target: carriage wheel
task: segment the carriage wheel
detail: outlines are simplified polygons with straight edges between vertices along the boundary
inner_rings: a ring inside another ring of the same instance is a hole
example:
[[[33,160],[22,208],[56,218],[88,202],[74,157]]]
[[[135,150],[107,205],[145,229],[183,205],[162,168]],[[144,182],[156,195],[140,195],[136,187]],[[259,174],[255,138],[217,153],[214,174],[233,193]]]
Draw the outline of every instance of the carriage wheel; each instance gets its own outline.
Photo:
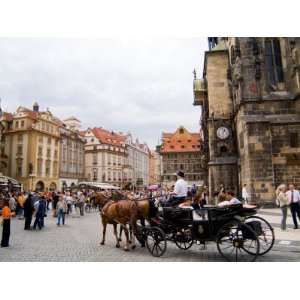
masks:
[[[251,227],[244,223],[242,223],[236,220],[232,220],[221,227],[217,235],[216,241],[218,250],[222,257],[229,261],[255,261],[259,253],[259,240],[256,234]],[[249,252],[249,248],[251,249],[251,253]],[[244,233],[247,232],[247,235]]]
[[[191,231],[189,230],[185,230],[182,232],[177,232],[174,236],[174,241],[176,245],[179,249],[186,250],[187,250],[192,247],[192,246],[194,242]]]
[[[162,256],[165,252],[167,248],[167,243],[164,232],[158,227],[152,227],[147,230],[146,236],[147,234],[146,241],[146,246],[148,250],[154,257],[158,257]]]
[[[260,248],[259,255],[263,255],[270,251],[272,248],[274,244],[275,240],[275,236],[273,227],[264,219],[260,217],[256,216],[250,216],[246,218],[245,222],[259,221],[261,225],[262,231],[262,232],[258,237],[260,245]],[[253,252],[252,247],[249,251],[249,253],[251,253],[255,252],[255,248]]]

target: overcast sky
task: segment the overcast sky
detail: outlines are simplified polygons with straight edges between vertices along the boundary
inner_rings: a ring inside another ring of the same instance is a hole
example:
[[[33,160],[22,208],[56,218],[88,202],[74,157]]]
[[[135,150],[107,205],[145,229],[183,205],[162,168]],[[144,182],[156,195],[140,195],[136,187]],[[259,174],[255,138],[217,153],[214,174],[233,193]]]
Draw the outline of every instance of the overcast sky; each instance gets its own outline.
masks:
[[[184,125],[188,130],[199,131],[200,108],[193,106],[193,92],[192,88],[193,78],[192,72],[194,68],[201,74],[202,70],[204,52],[207,48],[207,38],[181,39],[149,39],[145,40],[131,39],[57,39],[1,38],[0,43],[0,94],[3,110],[13,112],[19,105],[31,107],[34,101],[38,102],[42,111],[48,107],[57,117],[64,119],[73,115],[82,121],[82,128],[101,126],[110,130],[130,132],[141,141],[146,141],[152,149],[157,143],[161,136],[161,131],[175,131],[179,125]]]

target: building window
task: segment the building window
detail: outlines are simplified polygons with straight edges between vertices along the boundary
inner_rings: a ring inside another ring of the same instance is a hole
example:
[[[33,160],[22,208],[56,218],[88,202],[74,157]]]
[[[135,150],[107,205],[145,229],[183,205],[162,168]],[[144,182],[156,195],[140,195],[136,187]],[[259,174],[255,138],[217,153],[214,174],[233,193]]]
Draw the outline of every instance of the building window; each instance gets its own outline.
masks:
[[[23,135],[21,134],[19,135],[18,136],[18,142],[22,142],[23,140]]]
[[[38,155],[41,156],[42,156],[43,152],[42,154],[43,151],[43,147],[41,146],[40,146],[38,148]]]
[[[97,164],[97,153],[93,153],[93,164]]]
[[[97,170],[98,169],[93,169],[93,181],[97,181],[97,172],[98,174]]]
[[[38,159],[37,162],[37,174],[38,176],[42,176],[42,166],[43,160],[42,159]]]
[[[50,160],[47,160],[46,163],[45,174],[46,176],[50,176]]]
[[[22,165],[17,165],[17,177],[21,177],[22,175]]]
[[[239,135],[240,144],[240,148],[243,149],[244,147],[244,135],[242,131]]]
[[[24,120],[22,120],[21,123],[21,127],[23,128],[25,124]]]
[[[19,123],[20,122],[16,121],[15,126],[15,128],[19,128]]]
[[[265,57],[268,80],[271,85],[275,85],[280,82],[284,82],[283,73],[282,62],[280,46],[280,42],[278,38],[271,38],[273,39],[268,38],[265,42]]]
[[[22,155],[23,149],[22,145],[18,145],[17,150],[17,155]]]
[[[290,133],[290,146],[291,148],[295,148],[299,147],[299,137],[297,132],[293,132],[295,133]]]
[[[47,142],[49,144],[51,144],[51,137],[48,137]]]
[[[51,156],[51,149],[48,148],[47,151],[47,157],[50,158]]]

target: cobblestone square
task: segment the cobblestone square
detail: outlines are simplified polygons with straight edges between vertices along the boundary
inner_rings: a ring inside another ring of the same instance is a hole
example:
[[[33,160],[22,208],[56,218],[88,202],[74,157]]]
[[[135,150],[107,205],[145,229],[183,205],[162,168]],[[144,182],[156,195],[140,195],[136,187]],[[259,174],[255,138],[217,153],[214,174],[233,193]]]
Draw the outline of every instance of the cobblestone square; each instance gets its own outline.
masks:
[[[115,241],[112,232],[112,226],[108,226],[106,245],[100,246],[100,238],[102,233],[101,221],[98,212],[93,212],[86,214],[81,218],[66,217],[66,225],[58,227],[56,224],[56,218],[53,218],[49,212],[45,222],[45,228],[41,231],[23,231],[24,221],[13,218],[11,226],[10,248],[0,248],[0,261],[8,262],[9,261],[62,261],[73,262],[78,261],[83,262],[87,261],[92,262],[143,262],[206,262],[223,261],[218,252],[215,243],[209,243],[206,250],[200,250],[200,245],[195,245],[190,249],[186,251],[180,250],[172,243],[168,243],[168,247],[166,252],[163,257],[159,258],[152,257],[146,248],[142,248],[139,246],[134,250],[126,252],[122,249],[115,248]],[[279,228],[279,221],[280,219],[279,210],[261,210],[260,214],[275,226],[276,238],[275,246],[272,251],[264,256],[257,259],[258,262],[271,261],[300,261],[300,230],[294,230],[289,228],[287,232],[282,233]],[[289,227],[291,227],[291,219],[289,215]]]

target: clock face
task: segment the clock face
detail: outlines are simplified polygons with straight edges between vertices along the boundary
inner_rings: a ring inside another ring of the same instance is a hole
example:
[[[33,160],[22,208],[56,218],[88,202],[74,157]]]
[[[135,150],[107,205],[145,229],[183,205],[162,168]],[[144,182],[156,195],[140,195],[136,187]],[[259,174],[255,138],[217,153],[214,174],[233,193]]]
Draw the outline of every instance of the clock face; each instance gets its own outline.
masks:
[[[228,138],[229,134],[229,129],[225,127],[219,127],[217,130],[217,135],[220,139],[224,139]]]

